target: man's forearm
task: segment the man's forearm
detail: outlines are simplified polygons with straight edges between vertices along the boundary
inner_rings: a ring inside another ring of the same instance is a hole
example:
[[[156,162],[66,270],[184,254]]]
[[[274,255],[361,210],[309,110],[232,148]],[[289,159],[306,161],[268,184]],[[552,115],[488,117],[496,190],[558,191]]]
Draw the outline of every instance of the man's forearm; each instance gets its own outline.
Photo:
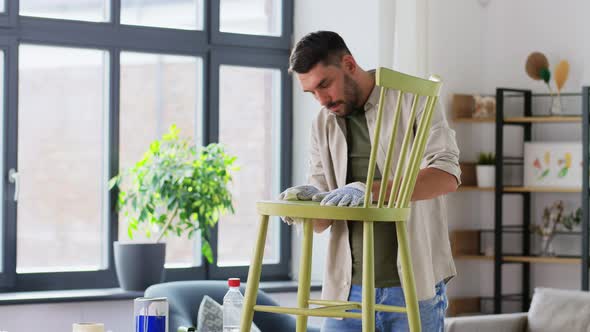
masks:
[[[420,171],[418,175],[411,200],[414,201],[431,199],[457,190],[458,186],[457,179],[452,175],[439,169],[430,167],[432,168],[425,168]]]
[[[319,219],[314,219],[313,222],[313,226],[314,232],[319,233],[321,233],[326,229],[332,225],[333,220]]]
[[[431,199],[457,190],[458,184],[456,178],[452,175],[444,171],[434,168],[425,168],[420,170],[415,185],[411,200],[414,201]],[[373,200],[377,201],[379,194],[381,182],[379,181],[375,181],[372,186],[373,196]],[[392,181],[389,181],[385,201],[387,203],[389,199],[389,194],[391,190]]]

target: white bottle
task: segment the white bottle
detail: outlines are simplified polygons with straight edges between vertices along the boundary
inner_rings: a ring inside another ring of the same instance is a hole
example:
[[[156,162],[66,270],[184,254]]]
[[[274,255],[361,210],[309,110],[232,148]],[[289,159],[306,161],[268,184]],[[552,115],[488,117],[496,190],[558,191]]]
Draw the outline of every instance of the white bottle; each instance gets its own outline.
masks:
[[[228,281],[229,290],[224,297],[223,302],[223,332],[239,332],[244,298],[240,291],[240,278],[229,278]]]

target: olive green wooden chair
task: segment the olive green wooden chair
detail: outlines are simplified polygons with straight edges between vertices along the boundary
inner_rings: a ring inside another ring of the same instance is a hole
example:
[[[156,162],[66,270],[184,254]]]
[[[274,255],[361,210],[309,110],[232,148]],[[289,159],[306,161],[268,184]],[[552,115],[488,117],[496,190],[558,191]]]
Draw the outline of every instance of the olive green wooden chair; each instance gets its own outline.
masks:
[[[249,332],[255,311],[297,315],[297,332],[306,332],[308,316],[353,318],[362,319],[363,332],[373,332],[375,328],[375,311],[407,313],[410,328],[412,332],[421,330],[420,319],[412,265],[406,233],[406,221],[409,215],[410,202],[430,129],[431,120],[442,82],[434,75],[428,80],[411,76],[384,68],[379,68],[376,72],[376,84],[381,88],[377,118],[366,183],[366,188],[372,188],[376,162],[377,149],[382,125],[383,111],[387,89],[396,90],[398,96],[382,179],[377,204],[372,203],[369,189],[365,194],[363,207],[347,207],[321,206],[315,202],[287,201],[262,201],[257,203],[257,210],[261,217],[257,239],[248,276],[243,313],[241,323],[241,332]],[[363,259],[362,282],[362,302],[319,300],[310,299],[311,258],[313,230],[312,219],[330,219],[336,222],[350,220],[363,222]],[[256,295],[258,289],[268,225],[269,216],[290,216],[304,219],[298,287],[297,308],[256,305]],[[398,253],[402,268],[402,285],[405,297],[406,307],[375,304],[373,226],[375,221],[396,223],[398,246]],[[410,114],[398,155],[389,194],[387,191],[400,117],[403,93],[413,95]],[[418,119],[417,105],[424,99],[424,109]],[[347,312],[359,308],[361,312]],[[312,304],[320,307],[310,308]],[[389,198],[385,206],[387,195]]]

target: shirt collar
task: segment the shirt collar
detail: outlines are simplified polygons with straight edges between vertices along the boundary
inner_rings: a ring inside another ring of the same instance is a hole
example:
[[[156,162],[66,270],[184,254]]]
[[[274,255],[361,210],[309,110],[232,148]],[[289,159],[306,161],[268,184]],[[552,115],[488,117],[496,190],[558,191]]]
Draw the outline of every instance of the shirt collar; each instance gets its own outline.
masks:
[[[365,112],[369,110],[378,105],[379,101],[380,89],[379,89],[376,84],[373,88],[369,97],[364,105],[364,108]],[[369,70],[368,72],[372,75],[374,76],[375,74],[375,70]]]

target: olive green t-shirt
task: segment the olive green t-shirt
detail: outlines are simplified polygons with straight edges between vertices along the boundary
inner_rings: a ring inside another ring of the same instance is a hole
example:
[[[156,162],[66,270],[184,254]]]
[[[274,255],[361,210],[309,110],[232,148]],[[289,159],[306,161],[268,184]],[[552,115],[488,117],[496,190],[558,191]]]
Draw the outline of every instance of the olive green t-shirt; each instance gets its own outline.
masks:
[[[357,109],[346,117],[348,154],[347,183],[360,181],[364,183],[368,172],[371,144],[364,109]],[[379,288],[400,286],[400,281],[397,269],[397,241],[395,223],[385,222],[375,222],[374,227],[374,249],[375,271],[375,287]],[[352,284],[362,285],[363,231],[363,227],[361,222],[348,221],[350,243],[352,255]],[[375,179],[381,179],[381,175],[378,169],[375,169]]]

